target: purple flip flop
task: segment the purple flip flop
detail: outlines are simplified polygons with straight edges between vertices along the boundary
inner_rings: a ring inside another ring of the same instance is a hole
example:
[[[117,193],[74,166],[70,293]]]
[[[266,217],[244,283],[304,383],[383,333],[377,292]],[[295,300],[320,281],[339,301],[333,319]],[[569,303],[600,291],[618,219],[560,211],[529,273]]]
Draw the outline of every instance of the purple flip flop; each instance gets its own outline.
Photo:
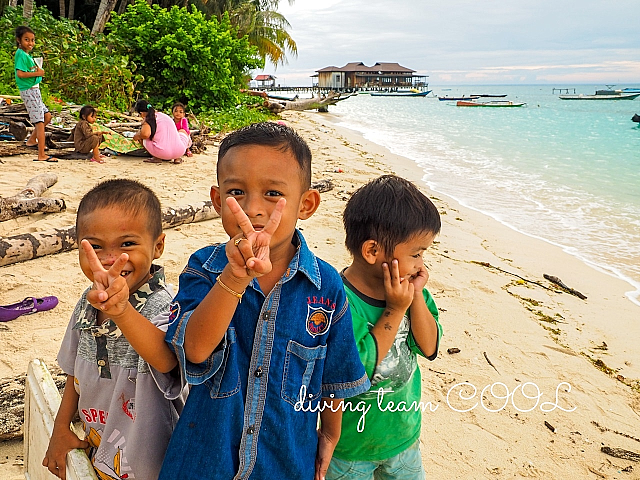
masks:
[[[41,311],[46,311],[54,308],[58,303],[58,298],[54,296],[48,296],[43,298],[29,297],[25,298],[23,301],[10,305],[0,306],[0,322],[6,322],[17,318],[22,315],[32,314]]]

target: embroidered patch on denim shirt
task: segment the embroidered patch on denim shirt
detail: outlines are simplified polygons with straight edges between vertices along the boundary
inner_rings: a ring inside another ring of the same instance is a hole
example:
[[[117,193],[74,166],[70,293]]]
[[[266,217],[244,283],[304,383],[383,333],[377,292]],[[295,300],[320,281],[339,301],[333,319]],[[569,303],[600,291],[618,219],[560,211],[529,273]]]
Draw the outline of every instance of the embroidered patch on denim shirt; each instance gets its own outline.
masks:
[[[314,308],[307,304],[308,310],[306,322],[306,331],[313,337],[325,334],[329,329],[334,310],[329,311],[321,307]]]
[[[169,312],[170,312],[169,322],[171,322],[180,316],[180,304],[177,302],[172,302],[170,306]]]

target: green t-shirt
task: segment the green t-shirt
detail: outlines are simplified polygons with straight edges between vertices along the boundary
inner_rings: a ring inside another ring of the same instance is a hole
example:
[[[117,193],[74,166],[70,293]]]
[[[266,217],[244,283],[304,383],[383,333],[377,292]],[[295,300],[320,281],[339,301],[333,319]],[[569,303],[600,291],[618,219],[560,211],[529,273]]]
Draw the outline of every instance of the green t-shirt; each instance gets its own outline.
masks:
[[[376,366],[377,354],[377,344],[370,332],[382,314],[386,306],[385,302],[368,297],[357,290],[343,277],[353,320],[353,329],[361,360],[371,383],[371,390],[345,401],[346,408],[343,414],[341,436],[334,453],[337,458],[349,461],[379,461],[395,456],[410,447],[420,437],[421,423],[421,377],[416,354],[424,355],[418,347],[410,331],[409,310],[405,315],[398,329],[394,343],[381,363]],[[442,328],[438,320],[438,311],[433,298],[425,287],[423,293],[426,305],[436,321],[438,332],[438,342],[435,353],[427,358],[431,360],[436,359]]]
[[[36,65],[33,59],[30,55],[20,48],[17,48],[14,58],[15,70],[15,77],[17,86],[20,91],[24,91],[29,89],[42,81],[42,77],[18,78],[18,70],[29,72],[35,71]]]

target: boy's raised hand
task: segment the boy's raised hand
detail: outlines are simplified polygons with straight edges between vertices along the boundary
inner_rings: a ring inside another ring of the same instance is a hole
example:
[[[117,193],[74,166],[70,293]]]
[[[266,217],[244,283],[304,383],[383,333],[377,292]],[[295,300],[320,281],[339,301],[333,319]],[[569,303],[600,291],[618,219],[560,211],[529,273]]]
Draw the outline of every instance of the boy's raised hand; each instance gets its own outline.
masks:
[[[423,265],[417,273],[409,280],[414,286],[414,295],[418,296],[419,295],[422,299],[422,291],[426,284],[429,278],[429,274],[427,268]]]
[[[230,266],[234,275],[239,278],[248,277],[258,277],[269,273],[272,268],[270,257],[270,242],[272,237],[279,225],[287,201],[283,198],[278,201],[266,225],[261,230],[256,231],[251,222],[234,197],[228,197],[225,202],[234,215],[239,226],[243,233],[230,239],[226,246],[226,251]]]
[[[415,288],[413,283],[407,279],[401,279],[399,272],[398,259],[392,259],[391,266],[387,263],[382,264],[386,305],[387,309],[397,310],[404,312],[410,307],[413,300],[414,292]]]
[[[127,284],[125,278],[120,275],[122,270],[128,261],[128,255],[123,252],[108,270],[104,268],[89,241],[82,239],[81,246],[87,259],[93,275],[93,288],[87,295],[87,299],[91,304],[95,308],[102,311],[111,316],[117,316],[123,313],[129,303],[129,289]]]

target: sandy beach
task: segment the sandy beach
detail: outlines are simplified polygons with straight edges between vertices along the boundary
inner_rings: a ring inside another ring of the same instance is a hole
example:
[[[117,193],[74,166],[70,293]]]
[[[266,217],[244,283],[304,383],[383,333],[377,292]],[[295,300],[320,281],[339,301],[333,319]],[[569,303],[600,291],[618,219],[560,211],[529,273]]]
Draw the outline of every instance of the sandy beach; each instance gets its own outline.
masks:
[[[335,126],[333,116],[314,113],[285,112],[282,118],[305,138],[313,151],[313,182],[332,178],[335,189],[322,194],[322,203],[314,217],[298,224],[314,252],[340,270],[349,263],[341,221],[342,210],[350,194],[367,180],[386,173],[395,173],[414,181],[434,202],[443,216],[442,232],[424,258],[431,274],[427,286],[437,301],[444,333],[436,361],[421,360],[423,401],[422,454],[428,478],[491,479],[514,478],[573,479],[640,479],[640,463],[607,455],[600,450],[604,446],[640,453],[640,308],[624,296],[630,285],[596,270],[550,244],[519,233],[440,194],[431,193],[422,181],[423,173],[412,161],[392,154],[355,133]],[[154,189],[164,206],[182,206],[208,199],[210,186],[216,183],[216,149],[209,146],[206,154],[194,156],[181,165],[145,163],[132,157],[114,157],[102,165],[80,160],[62,160],[57,164],[34,162],[27,156],[5,157],[0,165],[0,196],[9,197],[20,191],[31,177],[48,171],[58,175],[58,181],[44,196],[65,199],[68,208],[63,213],[37,214],[0,223],[0,237],[72,226],[80,197],[98,181],[120,177],[136,178]],[[0,324],[0,379],[22,376],[33,357],[53,366],[70,314],[88,282],[78,267],[77,250],[0,267],[0,305],[15,303],[26,297],[58,296],[60,303],[55,309]],[[165,267],[168,281],[178,287],[178,276],[190,254],[200,247],[228,239],[218,218],[167,230],[166,249],[158,263]],[[22,480],[22,441],[0,442],[0,479]],[[543,279],[543,274],[553,275],[588,297],[584,301]]]

